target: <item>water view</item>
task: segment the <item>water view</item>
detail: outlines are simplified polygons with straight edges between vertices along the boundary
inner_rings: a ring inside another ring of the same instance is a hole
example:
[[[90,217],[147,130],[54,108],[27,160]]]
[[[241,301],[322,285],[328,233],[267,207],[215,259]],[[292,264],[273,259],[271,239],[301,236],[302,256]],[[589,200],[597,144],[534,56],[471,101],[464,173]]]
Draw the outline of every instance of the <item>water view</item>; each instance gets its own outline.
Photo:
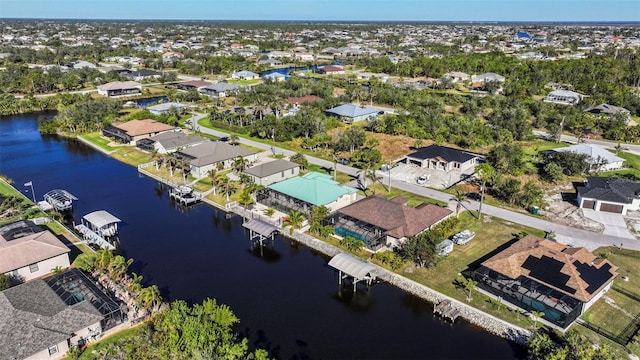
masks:
[[[120,232],[120,250],[124,255],[135,259],[132,270],[143,275],[145,284],[158,284],[165,300],[182,299],[196,303],[209,296],[230,305],[241,321],[238,331],[249,338],[251,345],[268,349],[272,355],[282,359],[375,358],[379,359],[440,358],[470,358],[513,359],[525,356],[521,348],[460,320],[454,326],[433,317],[431,304],[386,284],[377,284],[368,292],[362,290],[353,295],[349,287],[340,293],[334,270],[328,267],[326,258],[305,247],[280,238],[276,240],[275,250],[252,251],[239,217],[228,218],[226,214],[202,204],[185,209],[171,204],[166,189],[153,180],[140,176],[136,169],[112,159],[76,141],[42,136],[37,131],[37,114],[0,118],[0,172],[13,179],[18,189],[24,191],[22,184],[32,180],[38,201],[49,189],[65,189],[80,199],[74,203],[74,216],[76,221],[89,212],[104,209],[123,220]]]

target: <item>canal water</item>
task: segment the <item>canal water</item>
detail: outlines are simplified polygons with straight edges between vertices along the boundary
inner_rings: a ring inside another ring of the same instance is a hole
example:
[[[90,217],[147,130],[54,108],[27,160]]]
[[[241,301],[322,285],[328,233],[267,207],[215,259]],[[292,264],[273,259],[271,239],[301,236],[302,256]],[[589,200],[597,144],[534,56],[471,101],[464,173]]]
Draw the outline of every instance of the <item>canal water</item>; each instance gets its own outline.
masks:
[[[266,348],[275,357],[282,359],[512,359],[525,357],[522,348],[460,320],[454,326],[432,316],[432,305],[387,284],[376,284],[369,292],[348,290],[339,292],[336,273],[326,265],[328,259],[306,247],[278,238],[274,251],[251,252],[249,241],[238,217],[227,218],[224,213],[202,204],[186,209],[171,205],[165,189],[153,180],[139,176],[136,169],[112,159],[76,141],[40,135],[37,131],[37,114],[0,118],[0,172],[13,179],[18,189],[30,196],[30,191],[21,185],[32,180],[38,201],[49,189],[66,189],[80,199],[75,204],[74,214],[76,221],[88,212],[105,209],[123,220],[120,233],[121,253],[134,259],[133,271],[143,275],[145,284],[157,284],[166,300],[181,299],[197,303],[210,296],[230,306],[242,322],[236,329],[249,339],[251,346]]]

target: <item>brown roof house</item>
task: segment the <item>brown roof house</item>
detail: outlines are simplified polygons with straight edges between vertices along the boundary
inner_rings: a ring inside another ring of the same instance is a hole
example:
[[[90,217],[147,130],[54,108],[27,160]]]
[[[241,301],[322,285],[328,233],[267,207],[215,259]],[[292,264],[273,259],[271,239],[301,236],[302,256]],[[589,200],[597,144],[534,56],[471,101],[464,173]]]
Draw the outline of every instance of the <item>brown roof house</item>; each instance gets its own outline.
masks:
[[[618,274],[618,268],[605,259],[598,258],[584,247],[569,247],[551,240],[529,235],[519,240],[506,249],[483,262],[474,274],[479,287],[529,312],[535,311],[544,313],[543,319],[560,328],[565,329],[611,288],[614,279]]]
[[[333,226],[337,235],[345,237],[349,236],[365,242],[367,248],[376,251],[386,247],[392,248],[400,245],[408,237],[414,236],[433,227],[453,214],[449,209],[430,204],[422,204],[416,207],[407,206],[407,200],[399,196],[388,200],[381,195],[367,197],[348,206],[342,208],[324,220],[324,224]]]
[[[17,280],[27,281],[50,274],[55,267],[66,268],[70,266],[68,254],[70,252],[69,248],[50,232],[42,229],[30,221],[23,220],[18,222],[5,225],[0,230],[0,274],[5,274]]]
[[[146,119],[144,120],[133,120],[122,123],[114,123],[104,128],[102,132],[104,136],[113,138],[126,144],[135,145],[136,141],[171,131],[175,131],[175,127],[150,119]]]

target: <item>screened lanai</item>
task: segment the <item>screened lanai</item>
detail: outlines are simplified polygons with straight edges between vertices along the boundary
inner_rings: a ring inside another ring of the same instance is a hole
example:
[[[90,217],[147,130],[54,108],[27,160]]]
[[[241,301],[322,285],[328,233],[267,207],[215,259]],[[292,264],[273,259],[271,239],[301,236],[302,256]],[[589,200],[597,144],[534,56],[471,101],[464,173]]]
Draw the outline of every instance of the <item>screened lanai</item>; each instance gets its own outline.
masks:
[[[256,201],[267,206],[287,214],[292,210],[300,212],[306,217],[309,216],[314,205],[307,202],[274,190],[265,187],[256,194]]]
[[[123,322],[126,320],[126,305],[119,300],[111,293],[103,289],[90,279],[79,269],[73,268],[54,275],[44,280],[49,286],[67,305],[71,306],[86,300],[96,308],[103,316],[101,323],[103,332]]]
[[[361,240],[365,243],[366,247],[374,251],[378,250],[386,245],[386,230],[362,220],[337,212],[323,220],[323,225],[329,225],[334,228],[336,235],[343,237],[350,236],[357,240]]]

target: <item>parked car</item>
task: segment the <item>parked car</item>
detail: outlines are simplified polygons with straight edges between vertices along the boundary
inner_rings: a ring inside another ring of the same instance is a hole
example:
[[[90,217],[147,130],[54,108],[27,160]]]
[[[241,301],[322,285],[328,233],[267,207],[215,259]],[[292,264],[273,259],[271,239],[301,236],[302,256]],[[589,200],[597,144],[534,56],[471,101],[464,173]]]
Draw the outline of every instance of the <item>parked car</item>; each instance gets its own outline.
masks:
[[[426,183],[429,179],[429,176],[426,174],[422,174],[424,175],[419,176],[416,181],[417,181],[417,184],[422,185]]]
[[[476,236],[475,232],[469,230],[465,230],[463,231],[458,233],[454,235],[452,239],[455,243],[457,245],[465,245]]]
[[[225,142],[229,141],[229,137],[225,137],[227,136],[223,137],[220,137],[218,140],[218,141]]]
[[[472,200],[479,201],[481,200],[481,194],[480,194],[476,192],[470,192],[466,194],[466,197]]]
[[[343,165],[347,165],[349,164],[349,160],[345,158],[339,158],[337,161],[338,163]]]

